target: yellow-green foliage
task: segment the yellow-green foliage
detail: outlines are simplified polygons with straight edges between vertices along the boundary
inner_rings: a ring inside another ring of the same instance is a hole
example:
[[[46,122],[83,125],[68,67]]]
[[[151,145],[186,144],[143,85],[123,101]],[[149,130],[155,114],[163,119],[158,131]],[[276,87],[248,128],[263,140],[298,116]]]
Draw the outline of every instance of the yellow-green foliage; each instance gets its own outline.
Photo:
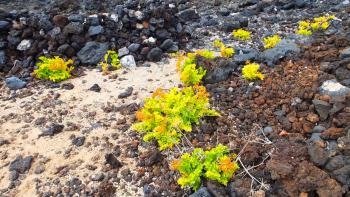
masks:
[[[264,44],[264,48],[266,49],[273,48],[281,41],[281,38],[277,35],[272,35],[274,36],[267,37],[263,39]]]
[[[259,72],[260,65],[255,63],[252,63],[245,65],[242,70],[242,74],[245,79],[251,81],[249,80],[254,80],[258,79],[262,80],[264,79],[264,75],[263,74]]]
[[[212,59],[215,57],[215,53],[213,51],[203,50],[198,50],[194,53],[188,53],[186,56],[182,55],[179,56],[176,66],[178,70],[180,73],[180,79],[186,86],[199,84],[204,76],[205,76],[206,72],[201,66],[197,66],[196,63],[196,59],[197,55],[203,57],[207,59]]]
[[[221,51],[221,56],[224,57],[228,58],[232,57],[232,56],[235,52],[233,48],[228,47],[224,46],[222,46],[220,50],[221,50],[220,53]]]
[[[200,148],[196,148],[191,154],[187,153],[183,154],[180,160],[174,160],[171,164],[171,168],[174,170],[178,170],[181,176],[178,180],[178,183],[183,187],[188,186],[196,190],[200,187],[201,183],[201,178],[204,177],[211,180],[217,181],[225,186],[239,168],[238,164],[234,160],[236,157],[236,155],[229,155],[229,151],[228,147],[220,144],[218,146],[208,151],[204,151]]]
[[[119,61],[118,53],[114,51],[108,50],[106,54],[104,56],[104,61],[100,62],[99,65],[100,67],[101,65],[102,70],[105,74],[108,73],[108,66],[111,65],[114,69],[118,69],[121,68],[120,59]]]
[[[56,55],[54,58],[48,58],[44,56],[42,56],[38,59],[42,61],[36,64],[37,68],[38,67],[34,72],[34,73],[37,78],[50,80],[54,82],[58,82],[62,81],[71,77],[70,73],[75,68],[72,66],[68,66],[72,64],[73,64],[73,60],[69,59],[71,60],[66,61]]]
[[[213,46],[216,48],[220,48],[224,46],[225,46],[223,42],[221,40],[217,39],[215,41],[214,39]]]
[[[311,34],[312,36],[313,32],[321,30],[325,30],[328,29],[330,20],[334,20],[336,17],[333,15],[329,15],[331,16],[322,16],[314,18],[313,21],[301,21],[299,22],[299,26],[296,32],[297,34],[310,36]]]
[[[136,117],[139,122],[134,124],[133,127],[136,131],[144,132],[146,133],[143,139],[146,141],[151,141],[152,139],[156,139],[162,151],[167,148],[171,148],[176,144],[178,144],[181,136],[182,136],[181,131],[192,132],[192,124],[199,124],[199,119],[205,116],[218,116],[219,114],[215,111],[209,109],[209,103],[208,94],[204,86],[195,86],[193,87],[187,87],[181,90],[177,88],[173,88],[168,92],[163,91],[162,89],[158,89],[153,93],[152,97],[145,100],[144,107],[136,113]]]
[[[245,41],[248,40],[252,39],[251,38],[251,33],[248,31],[241,29],[239,29],[234,31],[233,30],[232,34],[234,38]]]

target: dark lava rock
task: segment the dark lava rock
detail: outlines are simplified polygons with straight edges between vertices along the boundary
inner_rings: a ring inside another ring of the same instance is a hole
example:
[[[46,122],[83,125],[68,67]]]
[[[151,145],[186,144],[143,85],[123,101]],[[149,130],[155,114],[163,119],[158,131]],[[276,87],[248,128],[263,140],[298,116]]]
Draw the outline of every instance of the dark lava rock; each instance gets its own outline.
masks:
[[[39,136],[39,137],[46,136],[52,136],[59,133],[63,131],[64,127],[65,126],[60,124],[54,123],[52,124],[51,125],[51,126],[43,131]]]
[[[160,48],[156,47],[156,48],[151,49],[147,55],[147,58],[148,60],[157,62],[161,60],[163,52]]]
[[[316,99],[312,100],[312,102],[315,107],[315,111],[316,110],[320,117],[320,119],[321,121],[326,120],[329,114],[331,109],[332,109],[332,105],[331,105],[328,103],[324,101]]]
[[[79,22],[72,22],[70,23],[64,27],[63,32],[65,35],[72,34],[79,34],[83,32],[84,30],[84,25]]]
[[[206,187],[202,187],[199,189],[194,193],[189,196],[190,197],[212,197],[212,195],[211,195]]]
[[[345,58],[349,58],[350,56],[350,47],[349,47],[345,49],[340,52],[340,58],[345,59]]]
[[[75,86],[71,83],[64,83],[66,84],[62,84],[61,87],[63,89],[68,90],[72,90],[74,87]]]
[[[210,193],[211,194],[215,197],[229,197],[228,194],[227,194],[224,186],[214,181],[211,181],[211,180],[207,182],[207,186],[208,190]]]
[[[172,39],[167,39],[161,44],[160,48],[165,51],[169,53],[175,52],[179,50],[179,46],[178,48],[176,41],[175,43]]]
[[[118,160],[117,156],[112,153],[109,153],[105,155],[105,159],[107,164],[110,164],[113,169],[119,168],[123,166],[121,162]]]
[[[108,43],[100,43],[92,41],[93,42],[87,42],[83,48],[79,51],[77,55],[83,64],[90,64],[95,65],[99,63],[107,52],[108,48]]]
[[[291,40],[290,40],[285,39],[280,42],[273,48],[265,50],[262,54],[262,58],[264,62],[268,63],[270,66],[275,64],[276,62],[285,57],[289,54],[293,53],[297,54],[300,53],[300,49],[298,45]]]
[[[24,88],[24,87],[28,84],[17,77],[10,77],[6,79],[5,82],[7,87],[12,90],[16,90]]]
[[[98,35],[104,32],[104,30],[103,26],[99,25],[97,26],[90,26],[88,32],[90,36],[93,36]]]
[[[57,15],[53,17],[53,21],[55,25],[62,28],[66,26],[67,25],[69,21],[67,17],[62,15]]]
[[[10,23],[8,21],[0,20],[0,31],[5,31],[9,29],[10,25]]]
[[[318,144],[312,143],[308,146],[308,152],[310,156],[311,161],[315,163],[318,166],[324,166],[328,159],[328,153],[321,147]]]
[[[145,161],[145,165],[149,167],[157,163],[161,160],[162,157],[160,152],[156,149],[155,149],[151,151]]]
[[[6,55],[4,51],[0,51],[0,65],[5,65],[7,60],[6,57]]]
[[[128,46],[128,50],[131,52],[135,52],[138,51],[141,45],[136,43],[133,43]]]
[[[224,22],[222,26],[224,31],[229,32],[231,32],[236,29],[239,29],[241,26],[240,22],[238,20],[231,18],[227,18]]]
[[[187,10],[180,11],[177,15],[180,20],[180,21],[184,22],[188,22],[194,20],[199,19],[199,16],[197,12],[195,11],[197,10],[191,9],[185,9]]]
[[[72,144],[76,145],[77,146],[82,146],[84,143],[86,138],[84,137],[86,136],[80,136],[82,137],[77,137],[72,139]]]
[[[333,157],[332,157],[327,163],[325,167],[327,170],[332,171],[339,169],[345,165],[346,164],[345,157],[342,155],[338,155]]]
[[[126,90],[118,95],[118,98],[123,99],[121,98],[125,98],[131,96],[133,91],[133,87],[128,87]]]
[[[10,171],[9,178],[10,181],[14,181],[18,179],[19,175],[20,174],[16,171]]]
[[[98,173],[98,174],[93,175],[89,178],[93,181],[102,181],[104,179],[105,175],[102,173]]]
[[[22,174],[26,172],[26,171],[30,169],[32,163],[33,157],[34,156],[28,156],[24,158],[22,156],[18,156],[15,160],[10,163],[9,168],[10,171],[15,171]]]
[[[7,144],[9,144],[9,141],[4,139],[0,138],[0,146]]]
[[[350,165],[347,165],[337,170],[333,171],[333,173],[332,173],[336,180],[345,185],[349,185],[350,181]]]
[[[249,60],[253,61],[258,59],[256,58],[258,58],[260,54],[258,50],[254,49],[236,49],[236,52],[234,56],[234,61],[241,63],[244,63]]]
[[[197,64],[203,66],[207,71],[206,75],[204,77],[203,81],[207,84],[211,84],[216,83],[227,80],[231,73],[237,69],[238,65],[236,62],[234,62],[224,59],[216,59],[218,60],[209,64],[216,64],[214,65],[209,65],[209,67],[205,67],[208,65],[205,65],[206,63],[201,64],[203,63]]]
[[[69,16],[68,19],[69,21],[74,22],[78,22],[82,23],[84,20],[84,16],[80,14],[73,14]]]
[[[99,85],[98,84],[94,84],[93,86],[89,88],[90,91],[99,92],[100,92],[101,89]]]

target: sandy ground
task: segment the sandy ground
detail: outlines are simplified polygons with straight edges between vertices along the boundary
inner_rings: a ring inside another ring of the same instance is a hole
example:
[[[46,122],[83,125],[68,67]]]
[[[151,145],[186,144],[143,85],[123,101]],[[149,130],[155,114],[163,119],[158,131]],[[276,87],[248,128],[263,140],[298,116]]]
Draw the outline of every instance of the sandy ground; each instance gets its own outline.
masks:
[[[175,68],[175,59],[166,64],[151,64],[151,67],[140,67],[130,70],[123,69],[118,71],[118,79],[110,79],[95,69],[86,71],[84,76],[68,80],[62,83],[71,83],[75,86],[73,90],[53,89],[42,86],[36,86],[19,91],[26,91],[30,90],[33,94],[24,98],[8,99],[14,93],[3,87],[1,91],[0,118],[0,138],[8,140],[10,144],[0,145],[0,190],[8,188],[10,183],[9,178],[9,165],[18,155],[35,157],[29,172],[19,176],[20,184],[13,189],[9,190],[3,194],[13,196],[36,196],[35,179],[46,180],[51,180],[57,176],[57,168],[69,166],[68,176],[60,177],[61,181],[74,177],[78,177],[82,180],[88,181],[91,173],[85,166],[94,165],[98,167],[97,172],[103,168],[105,160],[103,156],[117,144],[123,145],[130,142],[128,136],[133,131],[122,132],[116,129],[117,122],[123,115],[116,113],[106,113],[102,108],[108,104],[116,106],[135,102],[140,103],[154,90],[159,87],[167,89],[179,85],[179,78]],[[65,126],[64,131],[53,136],[38,137],[44,128],[48,127],[53,122],[59,122]],[[117,190],[117,196],[137,196],[142,195],[142,189],[130,185]],[[85,144],[79,147],[72,145],[71,135],[86,137]],[[122,155],[118,159],[126,164],[123,168],[135,169],[135,161]],[[125,99],[118,99],[118,95],[128,87],[133,87],[133,95]],[[37,126],[34,121],[43,116],[46,120],[44,125]],[[88,90],[94,84],[98,84],[101,88],[100,93]],[[46,170],[39,175],[34,172],[38,166],[43,166]],[[111,139],[112,135],[118,135],[117,140]],[[78,127],[68,126],[72,123]],[[56,94],[61,95],[55,99]]]

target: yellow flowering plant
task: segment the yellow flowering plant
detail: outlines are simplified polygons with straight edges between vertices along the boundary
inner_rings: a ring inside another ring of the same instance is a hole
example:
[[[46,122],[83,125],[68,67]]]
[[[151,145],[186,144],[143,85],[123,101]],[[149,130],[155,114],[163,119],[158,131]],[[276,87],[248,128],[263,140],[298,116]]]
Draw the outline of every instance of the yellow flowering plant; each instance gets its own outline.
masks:
[[[299,21],[299,26],[297,30],[296,29],[296,34],[309,36],[313,34],[313,32],[321,30],[325,30],[328,29],[330,20],[334,20],[336,17],[333,15],[328,15],[324,16],[316,17],[311,21],[305,20],[307,21]]]
[[[239,30],[234,30],[232,33],[233,37],[240,40],[246,41],[251,39],[251,32],[247,31],[243,29],[237,29]]]
[[[242,73],[243,77],[244,78],[249,81],[258,79],[262,80],[264,79],[264,75],[263,74],[259,72],[260,65],[255,63],[248,63],[250,64],[246,64],[242,69]]]
[[[274,36],[267,37],[263,39],[264,47],[265,49],[274,48],[281,40],[281,38],[277,35],[272,35]]]
[[[175,160],[171,163],[170,167],[174,170],[178,170],[181,176],[178,180],[178,184],[182,187],[188,186],[195,190],[199,188],[201,184],[201,178],[204,177],[210,180],[216,181],[226,186],[233,175],[239,168],[239,165],[233,160],[236,159],[236,155],[229,155],[229,147],[219,144],[217,147],[204,151],[200,148],[195,148],[191,154],[187,153],[183,154],[179,160]]]
[[[152,97],[145,100],[144,107],[136,113],[136,117],[139,122],[134,124],[132,128],[137,131],[145,133],[144,140],[149,141],[156,139],[160,147],[160,150],[170,148],[179,143],[182,133],[181,131],[190,132],[192,131],[192,124],[199,124],[199,119],[205,116],[219,116],[218,112],[209,109],[209,103],[208,94],[204,86],[200,86],[196,85],[196,86],[185,87],[184,89],[172,88],[168,93],[161,89],[157,89],[153,94]]]
[[[99,63],[98,65],[101,66],[103,73],[106,74],[108,73],[108,66],[110,65],[112,68],[117,69],[121,68],[121,64],[119,59],[118,54],[116,51],[108,50],[106,54],[104,56],[104,60]]]
[[[71,77],[71,72],[74,68],[75,67],[69,65],[73,64],[73,60],[70,59],[66,61],[60,57],[56,56],[52,58],[48,58],[44,56],[40,56],[42,57],[39,57],[40,62],[39,62],[35,65],[38,67],[34,72],[34,73],[37,78],[50,80],[54,82],[59,82],[67,79]]]

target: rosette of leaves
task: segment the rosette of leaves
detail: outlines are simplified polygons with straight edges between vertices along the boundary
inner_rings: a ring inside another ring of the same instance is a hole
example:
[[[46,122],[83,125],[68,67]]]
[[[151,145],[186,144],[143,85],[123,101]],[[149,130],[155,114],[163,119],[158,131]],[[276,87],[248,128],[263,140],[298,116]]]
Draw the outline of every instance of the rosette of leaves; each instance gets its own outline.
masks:
[[[281,40],[281,38],[277,35],[272,35],[274,36],[270,36],[263,39],[264,47],[265,49],[274,48]]]
[[[116,51],[108,50],[106,54],[104,56],[104,60],[98,64],[101,66],[103,73],[106,74],[108,73],[108,67],[111,66],[114,70],[121,68],[121,64],[119,59],[118,54]]]
[[[232,33],[233,37],[239,40],[246,41],[251,39],[251,32],[247,31],[243,29],[237,29],[239,30],[234,30]]]
[[[236,155],[230,155],[228,147],[220,144],[218,146],[209,150],[204,151],[200,148],[196,148],[191,154],[187,153],[183,154],[179,160],[174,160],[171,164],[171,169],[178,170],[181,176],[178,180],[178,184],[182,187],[188,186],[195,190],[199,188],[201,184],[201,178],[204,177],[210,180],[216,181],[224,185],[227,185],[229,180],[231,179],[233,175],[239,168],[238,164],[234,160],[236,157]]]
[[[262,80],[264,79],[264,75],[260,72],[259,71],[260,65],[255,63],[248,63],[250,64],[246,64],[242,69],[242,73],[243,77],[244,78],[249,81],[255,80],[258,79]]]
[[[208,94],[204,86],[196,86],[192,87],[187,87],[181,90],[177,88],[172,88],[168,93],[161,89],[157,89],[153,94],[152,97],[145,100],[144,107],[136,113],[136,117],[139,122],[134,124],[133,127],[136,131],[145,132],[144,141],[150,141],[154,139],[159,143],[160,150],[171,148],[176,144],[178,144],[182,135],[182,131],[188,132],[192,132],[192,124],[199,124],[200,117],[209,116],[219,116],[218,112],[209,109],[209,103]]]
[[[220,40],[215,40],[213,43],[214,48],[218,48],[220,49],[220,53],[221,57],[225,57],[228,58],[232,57],[235,52],[235,50],[234,49],[230,47],[226,47],[224,43]]]
[[[328,29],[329,25],[329,21],[337,18],[333,15],[327,15],[325,16],[315,17],[312,21],[308,20],[304,21],[299,21],[299,25],[297,31],[296,29],[296,34],[309,36],[313,34],[313,32],[319,31],[320,30],[324,30]]]
[[[196,64],[196,57],[199,56],[203,57],[207,59],[211,59],[215,58],[215,54],[213,51],[205,50],[198,50],[193,53],[189,53],[185,56],[186,55],[180,55],[179,57],[176,65],[177,69],[180,73],[180,79],[186,86],[195,85],[199,84],[202,80],[206,73],[206,70],[204,69],[200,66]]]
[[[60,57],[56,56],[52,58],[48,58],[44,56],[40,56],[42,57],[39,57],[40,62],[39,62],[35,65],[38,67],[34,72],[34,73],[37,78],[50,80],[54,82],[59,82],[67,79],[71,77],[71,72],[74,68],[75,67],[69,65],[73,64],[73,60],[70,59],[66,61]]]

